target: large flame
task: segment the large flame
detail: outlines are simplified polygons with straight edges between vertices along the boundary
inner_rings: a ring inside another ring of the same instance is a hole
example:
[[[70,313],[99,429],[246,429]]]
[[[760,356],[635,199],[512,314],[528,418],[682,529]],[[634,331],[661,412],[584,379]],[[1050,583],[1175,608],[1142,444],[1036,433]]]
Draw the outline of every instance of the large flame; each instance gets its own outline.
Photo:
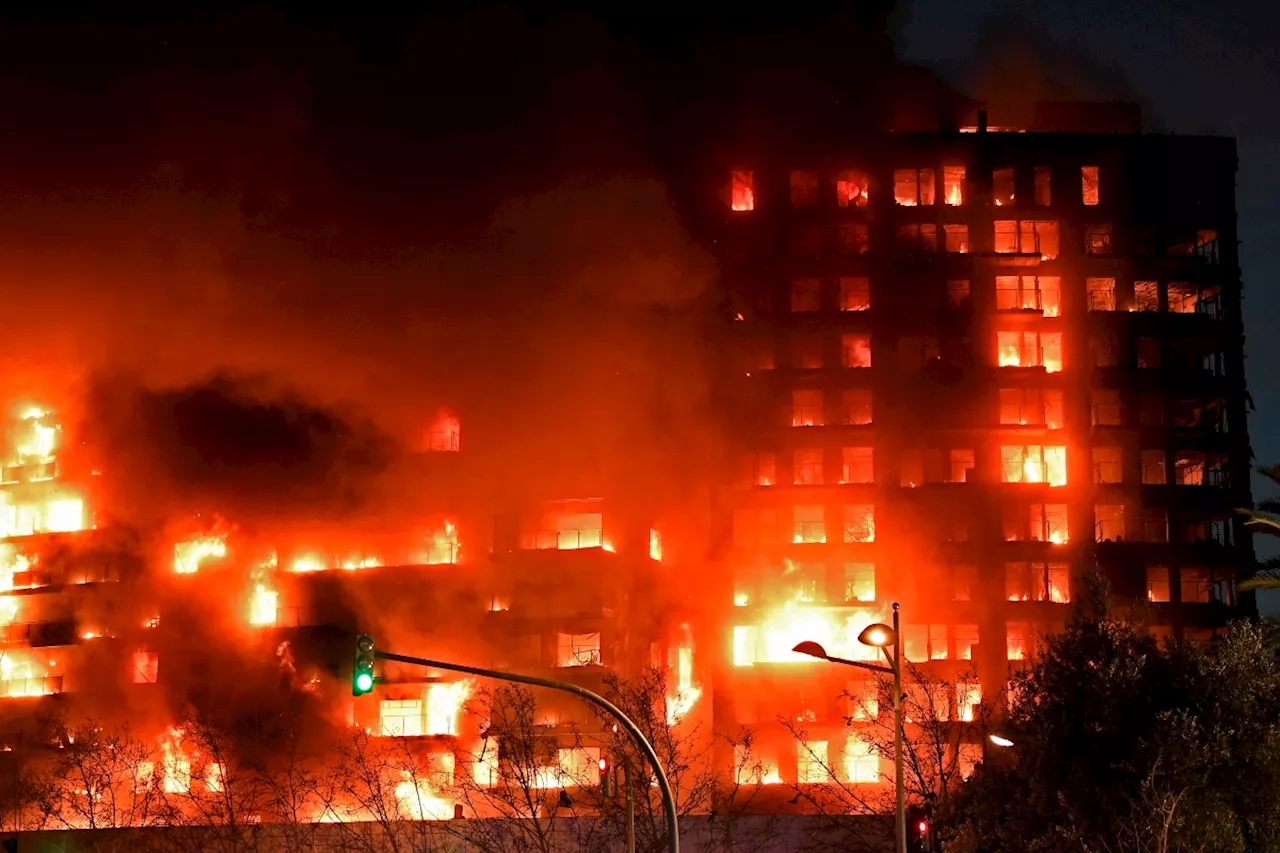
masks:
[[[858,634],[869,624],[881,621],[879,611],[867,608],[812,607],[804,605],[798,597],[794,600],[764,615],[756,626],[735,626],[733,633],[734,644],[733,661],[735,666],[750,666],[756,663],[802,663],[813,660],[792,651],[796,645],[805,641],[818,642],[830,655],[856,660],[875,660],[878,649],[858,643]]]
[[[450,683],[433,683],[426,690],[426,727],[425,734],[453,736],[458,735],[458,720],[465,701],[472,693],[472,684],[468,679]]]
[[[453,813],[453,802],[438,795],[428,778],[414,778],[413,774],[407,771],[401,771],[401,780],[394,790],[396,801],[403,815],[414,820],[443,820],[451,818]]]
[[[162,785],[164,793],[189,793],[191,782],[191,760],[183,752],[181,743],[184,733],[182,729],[171,727],[160,740],[163,756],[163,781]]]
[[[186,542],[178,543],[174,546],[174,570],[180,574],[191,574],[197,571],[201,563],[210,558],[220,558],[226,555],[225,536],[217,534],[209,534]]]

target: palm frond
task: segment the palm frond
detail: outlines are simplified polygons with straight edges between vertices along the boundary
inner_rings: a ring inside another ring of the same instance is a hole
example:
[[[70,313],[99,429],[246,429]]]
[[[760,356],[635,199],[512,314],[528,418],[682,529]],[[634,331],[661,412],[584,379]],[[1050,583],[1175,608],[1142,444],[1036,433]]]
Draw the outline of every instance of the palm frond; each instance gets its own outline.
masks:
[[[1238,589],[1242,591],[1273,590],[1280,589],[1280,578],[1275,577],[1268,575],[1259,575],[1238,583]]]
[[[1254,471],[1260,475],[1280,485],[1280,465],[1270,465],[1268,466],[1259,466],[1254,468]]]

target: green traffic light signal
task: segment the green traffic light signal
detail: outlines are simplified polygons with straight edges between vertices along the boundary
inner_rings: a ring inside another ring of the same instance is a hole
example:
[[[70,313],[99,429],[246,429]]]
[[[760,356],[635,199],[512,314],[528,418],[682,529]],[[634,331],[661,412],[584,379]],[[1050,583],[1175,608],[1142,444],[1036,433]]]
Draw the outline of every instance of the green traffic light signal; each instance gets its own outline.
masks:
[[[353,669],[352,691],[354,696],[360,696],[365,695],[372,691],[375,681],[373,672],[374,666],[374,641],[371,636],[362,634],[357,637]]]

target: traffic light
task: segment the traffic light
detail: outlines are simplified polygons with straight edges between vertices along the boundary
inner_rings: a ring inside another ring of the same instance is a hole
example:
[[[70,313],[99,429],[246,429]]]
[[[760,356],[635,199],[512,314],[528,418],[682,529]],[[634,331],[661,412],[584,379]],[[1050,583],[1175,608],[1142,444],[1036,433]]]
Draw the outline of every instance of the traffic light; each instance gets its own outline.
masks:
[[[357,637],[352,676],[352,690],[353,696],[362,696],[371,692],[375,682],[374,673],[374,641],[371,636],[362,634]]]
[[[607,798],[613,796],[613,787],[609,763],[605,757],[601,757],[598,762],[600,788],[602,796]]]
[[[907,807],[906,814],[907,833],[911,849],[921,851],[921,853],[932,853],[933,849],[932,828],[929,816],[929,810],[920,804]]]

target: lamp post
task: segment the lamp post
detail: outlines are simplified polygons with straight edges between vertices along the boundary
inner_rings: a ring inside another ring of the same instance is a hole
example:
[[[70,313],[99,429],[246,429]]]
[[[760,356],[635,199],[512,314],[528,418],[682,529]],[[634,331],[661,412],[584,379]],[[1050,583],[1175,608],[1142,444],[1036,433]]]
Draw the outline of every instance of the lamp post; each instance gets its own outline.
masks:
[[[670,853],[680,853],[679,831],[675,797],[668,781],[661,759],[638,726],[621,709],[598,694],[574,684],[520,674],[486,669],[448,662],[378,651],[373,653],[377,659],[386,660],[479,676],[504,681],[530,685],[572,693],[588,701],[615,718],[631,736],[653,769],[664,807]],[[631,789],[628,782],[628,797]]]
[[[866,626],[857,638],[862,644],[880,648],[888,661],[889,667],[841,658],[828,655],[821,645],[812,641],[805,641],[796,645],[792,651],[838,664],[847,665],[893,675],[894,733],[895,746],[894,751],[896,808],[895,823],[896,846],[898,853],[906,853],[905,787],[904,780],[903,745],[904,741],[903,722],[901,662],[902,658],[902,643],[900,629],[899,603],[893,602],[892,626],[876,623]],[[890,646],[894,647],[892,656],[889,651]]]

